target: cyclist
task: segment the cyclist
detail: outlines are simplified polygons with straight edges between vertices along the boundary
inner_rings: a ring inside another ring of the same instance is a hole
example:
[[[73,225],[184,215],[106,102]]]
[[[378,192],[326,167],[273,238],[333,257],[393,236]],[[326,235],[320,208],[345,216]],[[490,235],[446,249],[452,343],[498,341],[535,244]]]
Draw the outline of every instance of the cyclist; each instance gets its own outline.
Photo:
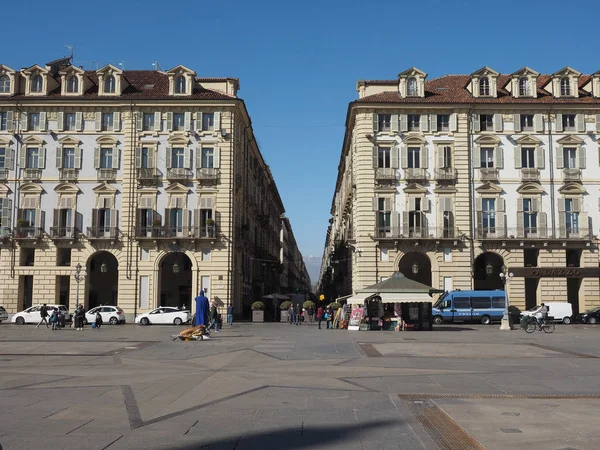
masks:
[[[539,327],[541,328],[543,323],[547,318],[548,309],[544,303],[541,303],[541,307],[540,308],[536,314],[536,316],[538,323]]]

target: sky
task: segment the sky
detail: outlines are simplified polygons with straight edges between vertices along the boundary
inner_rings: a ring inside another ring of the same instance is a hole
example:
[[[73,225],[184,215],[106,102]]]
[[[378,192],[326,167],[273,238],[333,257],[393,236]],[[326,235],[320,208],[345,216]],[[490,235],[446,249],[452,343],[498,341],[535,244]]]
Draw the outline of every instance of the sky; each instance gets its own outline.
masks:
[[[582,0],[572,4],[548,0],[508,0],[498,3],[464,0],[406,2],[381,0],[376,2],[350,0],[286,2],[274,1],[183,2],[178,4],[148,0],[102,4],[68,0],[56,2],[28,0],[3,5],[3,34],[5,38],[0,63],[16,69],[42,63],[70,54],[65,45],[74,47],[74,63],[88,69],[122,63],[125,69],[152,69],[156,60],[164,71],[181,63],[197,72],[199,77],[238,77],[241,87],[238,95],[245,100],[262,154],[270,166],[300,249],[307,261],[314,283],[323,251],[340,156],[348,103],[356,99],[356,81],[360,79],[392,79],[412,65],[428,73],[428,80],[445,74],[468,74],[486,65],[502,73],[510,73],[526,65],[541,73],[552,73],[568,65],[584,73],[599,71],[597,23],[598,3],[594,0]]]

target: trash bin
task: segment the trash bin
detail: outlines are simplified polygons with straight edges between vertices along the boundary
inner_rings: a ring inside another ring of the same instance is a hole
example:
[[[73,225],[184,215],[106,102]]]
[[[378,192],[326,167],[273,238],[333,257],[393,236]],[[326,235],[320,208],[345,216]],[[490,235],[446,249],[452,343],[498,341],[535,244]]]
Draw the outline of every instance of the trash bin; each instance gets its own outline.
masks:
[[[526,329],[529,317],[524,315],[522,315],[520,319],[520,328],[522,329]]]

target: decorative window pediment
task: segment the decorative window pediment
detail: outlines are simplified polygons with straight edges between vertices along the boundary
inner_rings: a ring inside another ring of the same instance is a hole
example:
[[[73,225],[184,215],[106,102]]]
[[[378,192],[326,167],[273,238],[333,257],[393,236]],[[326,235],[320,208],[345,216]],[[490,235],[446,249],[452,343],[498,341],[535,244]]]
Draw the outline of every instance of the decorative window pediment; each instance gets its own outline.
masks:
[[[61,78],[61,95],[70,96],[82,96],[90,85],[91,84],[87,78],[84,70],[75,66],[70,66],[58,72]]]
[[[37,183],[30,182],[22,184],[19,188],[19,190],[24,196],[25,194],[30,195],[41,195],[44,191],[40,184],[38,183]]]
[[[516,140],[516,144],[523,146],[527,145],[532,146],[538,146],[542,144],[542,141],[534,136],[528,135],[526,135]]]
[[[176,182],[177,183],[172,183],[168,186],[165,188],[165,192],[175,195],[187,195],[189,191],[189,188],[181,184]]]
[[[404,137],[403,142],[406,145],[424,145],[428,142],[427,141],[421,134],[413,133],[409,133]]]
[[[63,146],[67,146],[69,145],[78,146],[82,144],[82,142],[78,139],[74,138],[71,136],[66,136],[61,138],[57,141]]]
[[[532,195],[542,195],[546,193],[545,190],[537,183],[530,182],[524,183],[518,187],[516,191],[523,196]]]
[[[17,87],[18,79],[18,73],[14,70],[8,66],[0,65],[0,96],[8,95],[15,95],[18,91]]]
[[[551,78],[551,83],[546,86],[551,88],[551,92],[555,98],[567,97],[571,98],[579,96],[579,78],[582,74],[568,66],[554,73]]]
[[[502,187],[494,183],[489,183],[489,182],[483,184],[475,189],[478,193],[482,194],[495,195],[499,195],[503,193],[503,191]]]
[[[568,135],[564,137],[557,140],[557,143],[561,145],[581,145],[584,143],[583,139],[576,135]]]
[[[22,142],[26,145],[37,145],[41,146],[45,145],[45,141],[36,136],[27,136]]]
[[[103,183],[93,188],[92,191],[97,195],[115,195],[118,193],[118,189],[111,185],[106,183]]]
[[[424,72],[414,67],[412,67],[398,74],[399,87],[399,91],[402,98],[411,97],[425,97],[425,91],[424,86],[427,73]]]
[[[2,136],[0,136],[0,146],[9,146],[13,145],[13,144],[12,140],[6,137]]]
[[[169,95],[186,96],[192,95],[193,91],[196,74],[194,71],[182,65],[179,65],[166,72],[169,79]]]
[[[534,98],[537,97],[537,80],[539,73],[527,67],[524,67],[511,74],[511,78],[509,83],[507,83],[506,88],[515,98],[530,97]]]
[[[102,136],[98,138],[97,137],[96,142],[100,145],[107,145],[105,146],[112,145],[118,145],[118,140],[113,137],[109,136]]]
[[[61,195],[76,195],[81,192],[77,186],[72,183],[65,182],[59,184],[54,188],[55,192],[56,192]]]
[[[426,188],[422,185],[418,183],[410,183],[402,190],[406,193],[413,194],[427,194],[428,192]]]
[[[588,193],[587,192],[580,183],[566,183],[558,189],[558,192],[564,195],[585,195]]]
[[[482,97],[488,97],[497,98],[497,80],[499,73],[486,66],[471,74],[470,90],[473,96],[477,98]]]
[[[590,79],[591,86],[591,90],[592,96],[596,98],[600,98],[600,70],[591,75],[591,81]],[[600,124],[599,127],[598,131],[600,132]]]
[[[183,135],[173,135],[169,137],[168,142],[171,145],[175,145],[186,146],[190,144],[190,142],[188,138]]]
[[[122,70],[110,64],[109,64],[96,71],[98,78],[98,93],[102,96],[117,96],[121,94],[125,88],[126,83],[124,79]]]
[[[493,135],[484,135],[479,137],[474,141],[477,146],[498,146],[501,142],[501,141],[497,136]]]
[[[37,64],[25,69],[22,69],[21,73],[25,79],[25,95],[47,95],[49,91],[49,71]]]
[[[4,184],[0,184],[0,197],[6,197],[12,192],[8,186]]]

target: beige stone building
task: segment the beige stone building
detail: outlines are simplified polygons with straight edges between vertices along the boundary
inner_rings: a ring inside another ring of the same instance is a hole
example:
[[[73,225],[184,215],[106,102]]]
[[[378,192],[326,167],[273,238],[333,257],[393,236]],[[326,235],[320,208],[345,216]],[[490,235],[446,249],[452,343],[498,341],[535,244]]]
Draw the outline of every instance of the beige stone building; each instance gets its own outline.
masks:
[[[348,295],[399,270],[409,277],[441,289],[503,289],[500,272],[505,265],[514,275],[508,286],[511,302],[522,308],[548,301],[570,301],[575,312],[600,304],[598,241],[600,222],[600,139],[600,71],[588,76],[568,67],[549,75],[525,67],[511,74],[500,74],[487,66],[469,75],[449,75],[427,81],[427,74],[413,67],[389,81],[358,81],[358,99],[349,104],[345,133],[319,285],[329,297]]]
[[[118,305],[129,315],[161,306],[190,306],[201,288],[212,298],[219,297],[225,305],[234,304],[236,316],[250,317],[249,304],[267,294],[279,291],[281,217],[285,210],[271,173],[258,148],[244,101],[237,96],[239,81],[234,78],[203,78],[182,65],[167,71],[124,71],[110,65],[94,71],[84,70],[63,59],[42,66],[36,65],[19,71],[0,65],[0,277],[0,301],[10,313],[41,302],[66,304],[72,309],[77,301],[74,271],[79,264],[87,277],[80,284],[79,302],[89,308],[102,304]]]

